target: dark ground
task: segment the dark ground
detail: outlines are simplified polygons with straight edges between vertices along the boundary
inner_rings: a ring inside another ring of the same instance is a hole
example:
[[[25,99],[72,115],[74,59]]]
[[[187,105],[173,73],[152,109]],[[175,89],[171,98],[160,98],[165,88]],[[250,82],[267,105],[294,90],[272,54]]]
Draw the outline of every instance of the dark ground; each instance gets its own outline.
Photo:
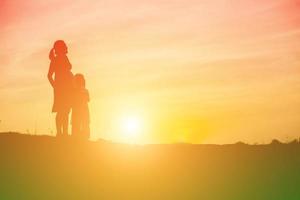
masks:
[[[241,143],[232,145],[197,145],[183,144],[161,145],[148,145],[142,146],[118,144],[103,141],[95,142],[79,142],[69,138],[64,139],[47,136],[32,136],[13,133],[0,133],[0,199],[114,199],[181,199],[185,200],[192,199],[216,200],[220,199],[259,200],[273,200],[280,199],[285,200],[300,199],[300,143],[294,142],[289,144],[273,143],[269,145],[246,145]]]

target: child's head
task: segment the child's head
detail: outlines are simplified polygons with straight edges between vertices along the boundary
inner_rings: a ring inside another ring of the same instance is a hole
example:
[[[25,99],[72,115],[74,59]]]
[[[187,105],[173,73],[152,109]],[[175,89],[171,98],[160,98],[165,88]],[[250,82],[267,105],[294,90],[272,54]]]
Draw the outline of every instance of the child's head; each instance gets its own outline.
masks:
[[[74,83],[76,88],[85,88],[85,79],[83,75],[81,74],[75,74],[74,79]]]

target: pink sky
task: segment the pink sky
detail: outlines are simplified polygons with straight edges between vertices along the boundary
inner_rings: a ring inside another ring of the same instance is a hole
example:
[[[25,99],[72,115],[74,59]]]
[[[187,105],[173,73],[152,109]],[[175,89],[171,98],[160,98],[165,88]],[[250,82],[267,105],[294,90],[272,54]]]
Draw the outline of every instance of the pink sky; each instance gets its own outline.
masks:
[[[0,77],[0,121],[0,131],[14,130],[24,132],[29,131],[44,134],[54,131],[54,117],[51,113],[52,91],[46,78],[49,62],[48,53],[55,39],[64,39],[69,47],[69,57],[73,65],[73,73],[81,72],[86,75],[88,87],[92,97],[91,108],[93,138],[99,137],[118,141],[121,137],[118,133],[116,118],[123,113],[138,113],[146,121],[141,142],[176,142],[181,141],[197,143],[226,143],[240,140],[248,142],[267,142],[274,137],[284,140],[300,137],[300,0],[267,0],[255,1],[251,0],[183,1],[146,1],[142,0],[120,1],[44,1],[0,1]]]

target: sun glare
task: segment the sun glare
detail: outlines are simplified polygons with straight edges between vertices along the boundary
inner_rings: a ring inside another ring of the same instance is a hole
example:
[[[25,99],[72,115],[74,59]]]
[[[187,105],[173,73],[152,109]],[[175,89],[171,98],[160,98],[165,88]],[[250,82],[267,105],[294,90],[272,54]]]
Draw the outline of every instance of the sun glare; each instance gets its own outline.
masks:
[[[121,123],[123,135],[126,139],[127,140],[133,140],[137,138],[140,133],[141,129],[141,121],[138,117],[132,116],[127,116],[122,119],[122,125]]]

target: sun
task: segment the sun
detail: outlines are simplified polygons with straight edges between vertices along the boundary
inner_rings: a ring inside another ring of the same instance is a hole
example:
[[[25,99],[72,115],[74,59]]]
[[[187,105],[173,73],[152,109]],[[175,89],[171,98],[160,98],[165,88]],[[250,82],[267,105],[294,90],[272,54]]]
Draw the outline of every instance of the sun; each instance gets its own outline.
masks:
[[[121,125],[123,136],[128,140],[132,140],[136,139],[141,132],[141,125],[142,127],[141,119],[139,117],[135,116],[126,116],[122,118]]]

